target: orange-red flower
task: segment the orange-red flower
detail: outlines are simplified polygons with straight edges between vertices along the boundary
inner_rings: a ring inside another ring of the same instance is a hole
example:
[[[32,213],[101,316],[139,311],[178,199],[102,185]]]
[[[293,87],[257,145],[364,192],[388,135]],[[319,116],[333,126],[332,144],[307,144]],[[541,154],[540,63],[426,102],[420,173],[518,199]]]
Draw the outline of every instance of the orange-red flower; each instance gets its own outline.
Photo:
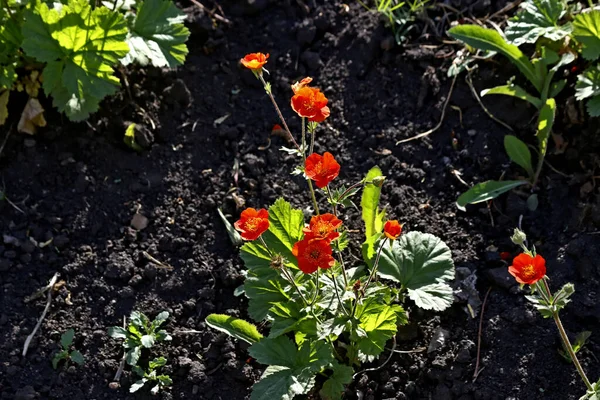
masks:
[[[384,228],[384,233],[386,237],[392,240],[393,240],[397,239],[400,235],[402,231],[402,227],[397,220],[389,220],[385,223]]]
[[[267,62],[268,57],[269,59],[269,53],[265,54],[258,52],[260,53],[252,53],[248,54],[243,58],[239,61],[243,64],[242,65],[251,70],[256,71],[261,71],[263,67]]]
[[[294,95],[291,100],[291,105],[293,109],[299,116],[308,118],[309,121],[314,122],[322,122],[330,115],[330,111],[327,106],[328,100],[325,96],[319,89],[308,86],[308,85],[313,79],[308,77],[292,85],[292,90],[294,91]]]
[[[522,284],[527,284],[532,285],[544,277],[546,273],[545,259],[539,255],[533,257],[526,253],[522,253],[515,257],[512,264],[508,270],[511,275],[515,277],[516,281]]]
[[[235,228],[239,231],[242,238],[246,240],[255,240],[261,236],[269,227],[269,215],[266,209],[257,210],[253,208],[247,208],[241,213],[240,220],[234,223]]]
[[[309,226],[304,228],[305,240],[322,240],[329,242],[339,237],[340,233],[336,230],[342,225],[342,221],[332,214],[328,213],[315,216],[313,216],[310,221]]]
[[[310,240],[304,239],[301,241],[296,243],[293,247],[292,251],[293,255],[297,257],[299,269],[303,272],[309,274],[315,272],[318,268],[327,269],[334,265],[335,261],[332,255],[332,249],[329,242],[321,240]]]
[[[322,188],[326,186],[339,175],[340,167],[332,154],[326,151],[322,156],[316,153],[311,154],[305,161],[305,175],[316,183],[317,187]]]

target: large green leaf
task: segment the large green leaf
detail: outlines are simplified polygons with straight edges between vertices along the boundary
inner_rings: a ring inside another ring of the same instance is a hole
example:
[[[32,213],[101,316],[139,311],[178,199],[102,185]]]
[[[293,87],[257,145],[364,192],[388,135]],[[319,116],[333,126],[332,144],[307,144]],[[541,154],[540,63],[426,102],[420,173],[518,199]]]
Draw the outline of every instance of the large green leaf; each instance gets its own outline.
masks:
[[[538,119],[538,130],[536,134],[538,141],[539,152],[539,156],[542,160],[544,158],[547,150],[547,144],[553,125],[555,116],[556,104],[555,100],[551,98],[547,100],[545,104],[540,111]]]
[[[245,281],[244,286],[245,293],[249,300],[248,313],[255,321],[259,322],[266,318],[270,309],[275,303],[286,302],[292,297],[290,295],[292,288],[288,281],[282,278],[279,272],[267,265],[267,266],[250,270]]]
[[[527,0],[520,4],[520,10],[513,18],[509,19],[505,32],[508,41],[518,46],[527,43],[534,43],[541,37],[554,41],[559,41],[566,37],[572,30],[572,26],[570,23],[560,24],[559,21],[567,12],[566,2],[562,0]]]
[[[595,65],[586,69],[582,73],[577,76],[577,82],[575,87],[576,91],[575,95],[576,99],[580,101],[600,94],[600,65]]]
[[[534,173],[531,158],[531,153],[526,144],[515,136],[511,135],[506,135],[504,139],[504,146],[507,153],[510,159],[517,164],[526,170],[530,177],[532,177]]]
[[[187,46],[185,44],[190,34],[189,30],[184,26],[185,14],[178,10],[171,0],[144,0],[138,4],[138,10],[130,32],[127,37],[130,51],[121,61],[125,66],[135,61],[143,65],[150,64],[156,67],[174,67],[183,63],[188,52]]]
[[[596,95],[587,101],[586,106],[587,111],[590,116],[593,117],[599,117],[600,115],[600,95]]]
[[[363,330],[366,335],[355,337],[359,350],[365,355],[375,357],[381,354],[385,348],[386,342],[394,336],[397,331],[398,320],[398,316],[404,314],[403,308],[398,305],[382,304],[377,296],[373,296],[365,299],[363,303],[358,306],[356,312],[356,316],[359,320],[359,328]]]
[[[514,84],[507,85],[499,86],[493,88],[487,89],[481,91],[481,96],[484,96],[492,94],[497,94],[510,96],[518,98],[527,101],[533,105],[538,109],[541,108],[542,104],[541,100],[539,98],[529,94],[526,90],[519,86]]]
[[[507,57],[536,88],[540,92],[543,84],[542,77],[537,75],[533,65],[517,46],[507,43],[496,30],[484,28],[476,25],[470,25],[467,24],[454,27],[447,32],[453,38],[463,41],[468,45],[483,50],[499,52]]]
[[[244,320],[221,314],[211,314],[206,317],[206,323],[214,329],[224,332],[237,339],[242,340],[250,344],[256,343],[264,336],[258,332],[256,326]]]
[[[585,59],[590,60],[597,60],[600,56],[600,10],[591,10],[593,11],[578,14],[575,18],[573,24],[574,28],[573,35],[583,46],[582,54]]]
[[[324,341],[305,341],[299,349],[287,336],[280,336],[276,338],[264,338],[249,348],[249,353],[260,363],[269,365],[258,383],[253,386],[252,400],[271,400],[278,399],[291,400],[295,395],[306,394],[314,385],[314,376],[334,360],[329,347]]]
[[[475,204],[491,200],[514,188],[528,183],[528,181],[522,180],[512,180],[510,181],[488,181],[476,184],[467,191],[461,195],[459,197],[456,202],[457,207],[462,211],[466,211],[466,204]]]
[[[353,369],[352,367],[335,362],[332,367],[333,373],[324,383],[322,388],[319,392],[323,400],[341,400],[346,386],[352,382],[353,374]]]
[[[285,303],[281,302],[273,305],[270,310],[270,315],[273,319],[269,335],[269,338],[274,338],[293,331],[300,332],[305,335],[316,336],[317,331],[316,320],[310,315],[302,311],[300,303],[291,300]]]
[[[439,238],[430,234],[418,232],[410,232],[401,236],[399,240],[393,241],[390,246],[386,245],[382,251],[378,272],[382,278],[389,279],[401,284],[402,288],[407,290],[409,296],[419,307],[439,311],[448,307],[452,302],[452,291],[442,289],[443,286],[448,286],[446,282],[454,278],[455,272],[451,252],[447,245]]]
[[[27,55],[47,64],[43,72],[45,93],[53,96],[53,103],[60,111],[65,113],[71,120],[78,121],[82,120],[98,109],[99,103],[105,96],[115,93],[120,85],[119,79],[113,75],[113,65],[130,50],[125,40],[127,33],[127,27],[123,16],[104,7],[92,8],[87,0],[70,0],[56,8],[49,8],[48,3],[40,2],[31,10],[27,12],[22,29],[24,39],[22,47]]]

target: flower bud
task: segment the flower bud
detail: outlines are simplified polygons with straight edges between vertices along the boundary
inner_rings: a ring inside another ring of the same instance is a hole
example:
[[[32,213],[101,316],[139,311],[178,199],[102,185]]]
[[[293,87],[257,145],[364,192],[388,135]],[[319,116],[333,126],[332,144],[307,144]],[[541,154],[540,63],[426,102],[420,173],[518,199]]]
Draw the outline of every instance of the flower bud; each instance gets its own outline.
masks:
[[[270,267],[276,270],[279,270],[283,268],[285,263],[285,260],[282,255],[278,254],[276,254],[271,257],[270,263]]]
[[[515,228],[514,231],[513,235],[511,237],[511,241],[515,244],[520,246],[524,244],[527,239],[526,235],[524,232],[517,228]]]
[[[380,176],[377,176],[373,178],[371,182],[374,186],[378,187],[382,187],[384,182],[386,178],[386,176],[382,176],[384,175]]]

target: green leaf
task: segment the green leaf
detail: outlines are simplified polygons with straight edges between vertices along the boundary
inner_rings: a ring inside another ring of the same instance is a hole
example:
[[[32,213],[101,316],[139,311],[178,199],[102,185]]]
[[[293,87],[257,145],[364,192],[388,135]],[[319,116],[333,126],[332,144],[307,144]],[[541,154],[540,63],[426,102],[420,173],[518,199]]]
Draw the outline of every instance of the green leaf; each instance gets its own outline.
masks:
[[[365,184],[361,200],[362,218],[365,224],[365,235],[367,240],[376,234],[381,232],[383,228],[383,221],[385,214],[385,210],[380,210],[379,207],[381,188],[373,184],[368,184],[375,178],[383,176],[381,169],[376,166],[369,170],[365,178]]]
[[[534,173],[531,158],[531,153],[529,149],[526,144],[515,136],[511,135],[506,135],[504,139],[504,146],[507,153],[510,159],[517,164],[526,170],[529,176],[529,177],[533,177]]]
[[[519,86],[514,84],[499,86],[481,91],[481,96],[485,96],[491,94],[497,94],[510,96],[518,98],[527,101],[533,105],[538,109],[540,109],[542,105],[541,99],[530,94],[526,92],[523,88]]]
[[[153,331],[165,323],[169,316],[169,312],[167,311],[162,311],[157,315],[152,323],[152,331]]]
[[[137,328],[138,333],[146,330],[146,326],[149,325],[150,321],[148,317],[144,314],[138,311],[132,311],[130,315],[130,321],[133,326]],[[130,324],[129,329],[131,332],[131,326]]]
[[[150,370],[154,370],[161,367],[165,365],[167,361],[165,357],[158,357],[149,362],[149,368]]]
[[[70,353],[70,359],[74,362],[79,365],[83,365],[85,362],[83,355],[79,352],[79,351],[75,350],[74,351]]]
[[[469,204],[475,204],[487,201],[495,198],[506,192],[510,191],[514,188],[528,183],[527,181],[521,180],[512,180],[510,181],[488,181],[476,184],[458,198],[456,204],[458,209],[462,211],[466,211],[465,205]]]
[[[126,339],[127,337],[127,332],[124,328],[116,326],[112,327],[110,327],[108,331],[109,336],[115,339]]]
[[[158,342],[167,341],[171,341],[172,339],[172,337],[165,331],[167,330],[158,330],[160,331],[156,332],[155,337]]]
[[[547,150],[547,143],[553,126],[555,115],[556,107],[556,103],[554,99],[550,97],[540,111],[538,119],[538,130],[536,134],[538,139],[539,157],[544,158]]]
[[[185,16],[170,0],[144,0],[138,4],[138,10],[131,30],[127,37],[127,41],[130,51],[121,61],[124,66],[136,61],[142,65],[150,64],[156,67],[175,67],[184,63],[188,50],[185,44],[190,33],[183,23]]]
[[[288,338],[284,336],[280,336],[276,338],[264,338],[251,346],[248,351],[251,356],[256,359],[259,363],[267,365],[273,365],[284,366],[292,369],[296,364],[298,350],[293,342]]]
[[[71,345],[73,341],[74,335],[74,329],[70,329],[63,333],[61,337],[61,345],[63,349],[68,350]]]
[[[228,234],[230,240],[235,247],[241,246],[244,242],[240,234],[234,227],[229,220],[227,220],[220,207],[217,210],[220,217],[224,224]]]
[[[43,71],[44,79],[44,91],[53,97],[53,104],[73,121],[81,121],[98,109],[99,103],[105,96],[115,93],[120,85],[119,79],[114,76],[112,67],[118,60],[126,55],[129,49],[125,40],[127,33],[127,27],[123,16],[104,7],[93,9],[87,0],[69,0],[68,3],[52,9],[44,2],[38,2],[34,9],[27,11],[22,30],[24,38],[22,47],[26,55],[47,64]]]
[[[353,374],[353,367],[337,363],[333,363],[333,375],[328,380],[324,382],[322,389],[320,391],[321,398],[325,400],[341,400],[346,386],[352,382]]]
[[[379,265],[378,274],[383,278],[392,280],[401,284],[403,289],[407,289],[409,297],[420,307],[440,311],[448,307],[453,302],[452,290],[444,287],[447,281],[454,279],[455,273],[451,252],[447,245],[439,238],[430,234],[412,231],[401,236],[399,240],[393,241],[391,246],[385,245],[382,251]]]
[[[566,79],[562,79],[562,80],[551,83],[548,96],[549,98],[553,98],[559,95],[566,85],[567,81]]]
[[[244,320],[221,314],[211,314],[206,317],[206,322],[209,326],[222,332],[224,332],[237,339],[242,340],[250,344],[257,342],[263,337],[257,330],[256,326]]]
[[[52,365],[54,369],[57,369],[58,365],[58,364],[61,360],[66,359],[69,357],[69,354],[67,350],[62,350],[62,351],[56,354],[55,355],[52,360]]]
[[[359,350],[366,355],[375,357],[382,353],[385,347],[386,342],[394,336],[397,331],[397,315],[405,312],[400,305],[396,305],[380,304],[378,298],[374,296],[365,299],[363,303],[357,307],[356,316],[360,321],[359,326],[366,334],[366,336],[354,338],[358,345]]]
[[[505,32],[508,41],[518,46],[527,43],[535,43],[541,36],[552,41],[559,41],[566,37],[573,29],[570,23],[563,24],[559,24],[559,20],[567,13],[566,2],[561,0],[528,0],[521,3],[519,12],[512,18],[508,20],[507,26]]]
[[[576,91],[575,95],[576,99],[580,101],[600,94],[600,65],[595,65],[588,68],[581,73],[577,77],[577,82],[575,87]]]
[[[592,117],[599,117],[600,115],[600,95],[597,95],[587,101],[586,106],[586,107],[588,114]]]
[[[141,339],[141,341],[142,345],[146,348],[150,348],[154,345],[155,341],[155,339],[153,335],[143,335]]]
[[[317,332],[316,321],[312,316],[306,314],[306,312],[302,312],[300,305],[293,300],[283,303],[274,304],[270,311],[270,316],[274,319],[272,323],[269,335],[269,338],[274,338],[292,331],[300,332],[305,335],[316,336]]]
[[[478,49],[498,52],[506,56],[519,69],[538,91],[542,91],[543,81],[536,73],[533,65],[517,46],[507,43],[498,32],[492,29],[483,28],[478,25],[465,25],[459,25],[449,30],[448,33],[451,37],[464,42],[468,45]]]
[[[289,282],[283,279],[277,271],[268,266],[261,268],[255,268],[249,272],[244,285],[245,294],[249,299],[248,313],[255,321],[260,322],[267,316],[270,308],[275,304],[288,301],[291,297],[288,293],[292,290]]]
[[[143,148],[136,142],[135,137],[135,132],[136,124],[134,123],[130,123],[132,124],[129,124],[125,132],[123,140],[125,144],[133,150],[137,152],[142,152]]]
[[[587,390],[585,395],[578,400],[600,400],[600,380],[596,383],[592,383],[592,388]]]
[[[250,400],[272,400],[276,399],[287,400],[291,400],[297,395],[307,394],[311,390],[315,383],[315,378],[316,372],[313,372],[308,369],[299,371],[280,366],[269,366],[262,375],[261,380],[254,385]]]
[[[126,360],[127,364],[132,366],[136,365],[139,360],[139,359],[141,352],[141,346],[137,346],[132,348],[126,353]]]
[[[573,23],[574,29],[573,34],[576,40],[583,45],[582,56],[588,60],[597,60],[600,56],[600,10],[592,10],[592,11],[576,15]]]

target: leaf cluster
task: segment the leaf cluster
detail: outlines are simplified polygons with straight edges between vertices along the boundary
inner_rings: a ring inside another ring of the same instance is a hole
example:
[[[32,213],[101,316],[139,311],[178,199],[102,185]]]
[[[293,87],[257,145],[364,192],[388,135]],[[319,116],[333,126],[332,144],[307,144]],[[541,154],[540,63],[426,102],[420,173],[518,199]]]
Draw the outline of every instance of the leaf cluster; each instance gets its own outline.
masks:
[[[162,374],[158,374],[157,370],[165,365],[167,361],[165,357],[159,357],[149,361],[146,371],[137,365],[133,367],[133,371],[141,378],[131,385],[130,389],[130,393],[136,392],[148,383],[152,386],[150,390],[151,394],[155,395],[159,393],[160,390],[172,385],[172,380],[169,375]]]
[[[55,370],[57,368],[59,363],[63,360],[68,364],[69,360],[79,365],[83,365],[85,362],[83,355],[77,350],[71,350],[72,345],[74,337],[74,329],[69,329],[61,335],[61,339],[60,341],[61,347],[61,351],[54,355],[52,361],[52,365]]]

